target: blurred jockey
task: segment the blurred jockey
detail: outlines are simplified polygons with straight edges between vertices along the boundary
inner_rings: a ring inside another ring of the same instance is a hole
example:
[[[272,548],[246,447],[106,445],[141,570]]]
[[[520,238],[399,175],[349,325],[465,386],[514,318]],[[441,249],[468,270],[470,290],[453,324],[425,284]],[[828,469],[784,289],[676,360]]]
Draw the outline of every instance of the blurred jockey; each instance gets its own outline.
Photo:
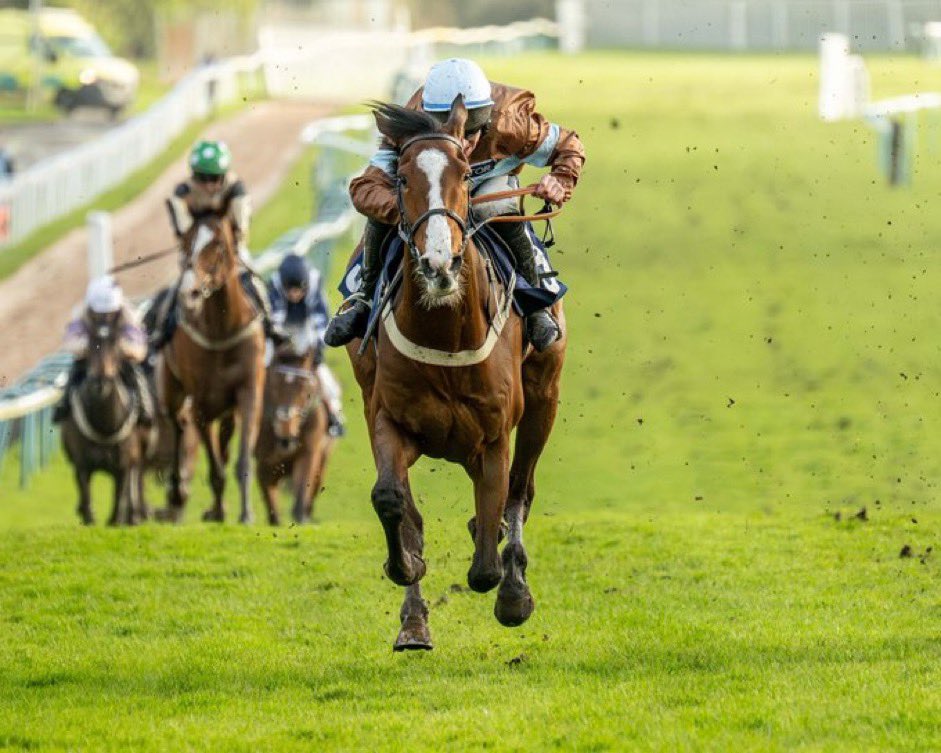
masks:
[[[328,410],[329,422],[328,430],[331,436],[338,437],[345,433],[341,397],[341,388],[328,366],[323,361],[323,332],[329,318],[328,305],[319,271],[310,267],[303,257],[289,253],[282,261],[277,272],[273,275],[269,284],[269,292],[272,308],[272,317],[275,324],[288,335],[297,332],[304,334],[314,348],[317,375],[322,387],[324,400]]]
[[[55,408],[53,418],[57,424],[70,415],[70,397],[72,389],[81,383],[86,376],[90,329],[98,325],[93,318],[110,315],[114,317],[111,323],[119,332],[117,346],[121,361],[121,379],[137,398],[139,409],[139,425],[149,427],[153,424],[154,412],[152,397],[145,377],[140,367],[147,354],[147,341],[136,314],[126,301],[121,290],[112,277],[106,276],[95,279],[89,284],[83,306],[77,307],[72,321],[67,325],[63,349],[72,354],[74,358],[63,396]]]
[[[464,140],[465,152],[471,165],[471,195],[481,195],[519,188],[518,175],[524,165],[550,168],[550,172],[541,179],[533,196],[560,205],[570,198],[585,160],[585,151],[576,133],[548,121],[536,111],[534,93],[488,80],[477,64],[467,59],[448,59],[433,65],[422,88],[414,93],[405,106],[426,111],[444,124],[456,95],[461,94],[468,111]],[[326,344],[336,347],[364,335],[374,290],[380,273],[380,249],[384,239],[399,221],[394,179],[397,167],[397,145],[384,138],[363,174],[351,182],[350,193],[355,208],[368,219],[363,238],[364,253],[361,288],[344,303],[344,309],[331,322],[325,333]],[[518,272],[530,285],[540,286],[533,248],[524,222],[509,222],[490,225],[510,249]],[[548,310],[539,310],[526,318],[527,337],[538,351],[546,350],[560,335],[559,325]],[[510,198],[474,206],[474,216],[480,219],[501,215],[519,214],[519,200]]]
[[[247,244],[251,214],[251,201],[243,182],[229,168],[233,157],[225,142],[204,140],[197,143],[192,149],[189,160],[191,176],[176,186],[167,204],[174,233],[180,240],[196,219],[207,214],[218,213],[224,206],[228,206],[227,214],[235,232],[240,260],[249,268],[251,257]],[[263,315],[266,334],[270,337],[281,337],[271,329],[270,306],[263,283],[247,268],[240,276],[243,287]],[[178,288],[174,287],[170,293],[161,292],[155,300],[154,348],[159,349],[173,333],[166,328],[169,313],[175,305]],[[185,267],[189,260],[181,254],[181,267]]]

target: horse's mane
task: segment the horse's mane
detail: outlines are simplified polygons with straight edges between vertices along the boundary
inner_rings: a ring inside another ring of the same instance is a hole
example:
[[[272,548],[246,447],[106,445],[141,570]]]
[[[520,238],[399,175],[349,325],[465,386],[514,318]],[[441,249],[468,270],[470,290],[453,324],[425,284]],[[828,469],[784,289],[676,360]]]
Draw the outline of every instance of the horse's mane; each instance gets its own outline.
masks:
[[[412,137],[424,134],[437,132],[441,130],[441,124],[431,115],[421,110],[414,110],[394,104],[374,101],[369,104],[381,132],[395,141],[402,141]]]

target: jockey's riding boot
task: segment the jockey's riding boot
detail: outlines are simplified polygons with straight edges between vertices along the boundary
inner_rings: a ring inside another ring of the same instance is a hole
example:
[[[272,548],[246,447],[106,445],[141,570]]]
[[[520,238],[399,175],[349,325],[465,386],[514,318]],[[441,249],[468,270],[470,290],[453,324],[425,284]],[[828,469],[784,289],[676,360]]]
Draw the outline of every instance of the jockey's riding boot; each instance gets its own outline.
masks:
[[[357,338],[361,338],[365,336],[375,290],[381,272],[381,252],[383,240],[394,227],[371,219],[367,219],[363,239],[362,283],[360,289],[341,304],[341,310],[330,321],[324,333],[324,340],[327,345],[334,347],[342,346]]]
[[[328,435],[334,438],[344,437],[345,433],[345,424],[343,418],[342,412],[333,408],[327,402],[328,430]]]
[[[71,410],[70,399],[72,390],[81,382],[85,375],[86,371],[86,363],[84,359],[76,359],[72,364],[69,371],[67,381],[63,388],[63,393],[61,398],[54,406],[52,419],[54,423],[59,424],[66,420],[71,414]]]
[[[500,237],[512,253],[517,272],[533,287],[540,288],[540,281],[535,262],[533,245],[523,222],[502,222],[489,225]],[[525,322],[527,337],[535,349],[540,352],[544,351],[554,343],[561,335],[560,327],[548,309],[541,309],[528,315]]]
[[[177,299],[179,288],[179,281],[176,284],[162,290],[156,294],[154,301],[144,318],[144,325],[149,334],[149,349],[156,353],[171,339],[175,327],[171,326],[172,313]]]
[[[273,322],[270,302],[267,291],[253,272],[249,271],[243,271],[241,277],[241,281],[243,288],[253,301],[262,317],[263,328],[266,338],[271,340],[275,347],[284,344],[289,338],[280,326]]]

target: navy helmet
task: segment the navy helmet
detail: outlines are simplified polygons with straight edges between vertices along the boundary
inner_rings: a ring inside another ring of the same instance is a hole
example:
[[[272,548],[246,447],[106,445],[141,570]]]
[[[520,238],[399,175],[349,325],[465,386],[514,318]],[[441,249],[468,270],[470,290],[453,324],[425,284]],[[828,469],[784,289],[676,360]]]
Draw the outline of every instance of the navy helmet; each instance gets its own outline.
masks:
[[[279,273],[281,284],[283,289],[294,288],[301,288],[307,290],[309,283],[309,277],[310,269],[308,264],[304,258],[294,253],[286,255],[279,267]]]

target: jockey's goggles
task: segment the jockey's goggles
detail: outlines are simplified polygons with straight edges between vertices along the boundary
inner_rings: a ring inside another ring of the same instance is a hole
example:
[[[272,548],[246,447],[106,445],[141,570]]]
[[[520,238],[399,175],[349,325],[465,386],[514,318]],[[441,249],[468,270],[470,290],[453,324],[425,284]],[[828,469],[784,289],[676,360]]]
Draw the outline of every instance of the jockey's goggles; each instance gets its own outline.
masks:
[[[219,175],[197,172],[192,174],[195,182],[202,183],[213,183],[222,182],[224,178],[224,175]]]

